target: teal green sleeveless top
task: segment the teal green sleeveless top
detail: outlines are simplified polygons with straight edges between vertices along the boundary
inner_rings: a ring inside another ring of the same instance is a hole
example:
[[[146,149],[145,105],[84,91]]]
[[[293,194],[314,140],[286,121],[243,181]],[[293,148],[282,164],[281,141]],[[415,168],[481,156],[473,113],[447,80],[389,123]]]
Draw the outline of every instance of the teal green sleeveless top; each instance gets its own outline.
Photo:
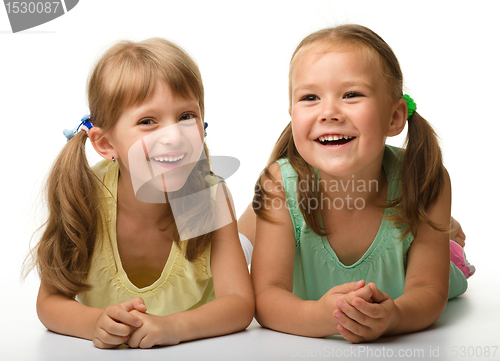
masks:
[[[384,217],[377,234],[370,247],[358,261],[351,265],[347,266],[341,263],[329,243],[326,237],[321,237],[316,234],[307,226],[299,208],[297,193],[297,174],[287,159],[281,159],[277,161],[280,166],[288,207],[295,231],[296,248],[293,281],[293,293],[304,300],[318,300],[329,290],[335,286],[351,282],[362,280],[375,283],[379,289],[388,294],[392,299],[396,299],[403,294],[404,290],[408,251],[414,238],[411,233],[401,240],[401,236],[404,231],[404,226],[396,226]],[[398,197],[400,193],[400,181],[398,167],[402,158],[401,148],[386,146],[383,161],[383,166],[388,181],[387,200],[392,200]],[[454,264],[450,262],[450,283],[449,298],[455,297],[465,292],[467,288],[467,281],[464,275]],[[386,209],[384,215],[388,216],[394,213],[394,209]],[[317,179],[320,179],[318,170],[314,169]]]

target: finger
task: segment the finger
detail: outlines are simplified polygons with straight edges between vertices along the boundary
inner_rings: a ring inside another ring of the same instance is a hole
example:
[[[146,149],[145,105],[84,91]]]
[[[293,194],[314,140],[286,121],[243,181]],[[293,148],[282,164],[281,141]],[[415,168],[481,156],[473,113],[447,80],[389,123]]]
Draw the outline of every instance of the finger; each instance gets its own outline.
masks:
[[[148,335],[147,335],[140,341],[139,346],[142,349],[149,349],[156,345],[154,344],[153,339],[153,338]]]
[[[360,312],[368,317],[373,319],[377,319],[382,317],[383,309],[381,304],[377,303],[369,303],[359,298],[355,298],[354,300],[353,298],[352,306]]]
[[[130,338],[128,341],[128,343],[129,347],[134,348],[139,348],[141,342],[146,335],[146,333],[140,328],[139,328],[135,330],[135,331],[130,337]]]
[[[101,329],[98,329],[96,334],[93,340],[97,347],[102,348],[111,348],[116,347],[126,342],[128,337],[129,336],[119,336],[113,335],[109,333],[104,329],[100,328]],[[99,345],[96,344],[96,341],[101,343]]]
[[[142,325],[142,321],[137,315],[127,311],[122,308],[118,307],[116,307],[109,310],[108,316],[112,319],[118,322],[134,327],[139,327]]]
[[[361,281],[354,282],[354,291],[358,290],[364,287],[365,285],[365,281],[363,280],[359,280]]]
[[[372,298],[374,302],[379,303],[380,303],[390,298],[387,294],[383,292],[373,283],[369,283],[367,286],[372,288],[373,290]]]
[[[124,308],[127,311],[137,310],[141,312],[146,312],[146,307],[144,301],[141,297],[137,297],[120,304],[120,307]]]
[[[111,349],[117,347],[117,345],[111,345],[104,343],[99,339],[97,338],[95,338],[92,340],[95,347],[102,349]]]
[[[348,330],[352,333],[361,337],[369,332],[369,329],[365,326],[360,324],[354,320],[346,316],[343,312],[338,309],[337,309],[333,311],[334,318],[335,317],[341,326]]]
[[[134,308],[139,311],[145,313],[147,310],[147,308],[143,299],[139,297],[137,297],[132,300],[133,302]]]
[[[334,312],[334,316],[339,319],[342,313],[346,316],[360,325],[370,328],[373,324],[375,320],[363,313],[359,310],[343,300],[339,300],[337,303],[338,308],[341,312]],[[355,299],[360,300],[366,303],[367,302],[361,299]]]
[[[372,300],[373,288],[372,288],[368,286],[365,286],[361,288],[342,297],[344,299],[348,302],[351,303],[352,299],[356,297],[362,298],[363,299],[367,301],[371,301]]]
[[[133,327],[115,320],[111,318],[107,318],[107,320],[103,323],[101,328],[105,330],[108,333],[117,336],[128,336],[131,332],[133,328]]]
[[[331,290],[334,293],[342,293],[346,294],[350,292],[355,291],[365,286],[365,280],[361,280],[356,282],[347,283],[333,287]]]
[[[342,337],[348,341],[349,341],[352,343],[359,343],[363,341],[363,339],[359,336],[354,334],[348,330],[343,327],[343,326],[339,324],[337,327],[337,329]]]

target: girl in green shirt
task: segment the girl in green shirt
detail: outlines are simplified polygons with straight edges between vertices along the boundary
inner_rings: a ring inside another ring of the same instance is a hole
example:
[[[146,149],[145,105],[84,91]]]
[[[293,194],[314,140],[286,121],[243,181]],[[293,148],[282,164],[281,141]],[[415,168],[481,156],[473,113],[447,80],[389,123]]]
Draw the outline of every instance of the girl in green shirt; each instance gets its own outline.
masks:
[[[451,181],[444,166],[437,138],[430,124],[417,113],[414,101],[402,92],[403,78],[397,59],[388,45],[373,31],[359,25],[345,25],[312,33],[300,43],[291,59],[289,92],[291,121],[278,140],[269,163],[257,182],[253,208],[257,215],[252,275],[256,296],[256,317],[263,326],[293,334],[318,337],[337,334],[354,343],[373,340],[383,335],[391,335],[421,330],[435,322],[443,311],[449,298],[465,292],[472,267],[461,270],[450,260]],[[386,146],[386,138],[402,133],[408,119],[408,141],[405,149]],[[243,234],[252,218],[245,214],[240,221]]]

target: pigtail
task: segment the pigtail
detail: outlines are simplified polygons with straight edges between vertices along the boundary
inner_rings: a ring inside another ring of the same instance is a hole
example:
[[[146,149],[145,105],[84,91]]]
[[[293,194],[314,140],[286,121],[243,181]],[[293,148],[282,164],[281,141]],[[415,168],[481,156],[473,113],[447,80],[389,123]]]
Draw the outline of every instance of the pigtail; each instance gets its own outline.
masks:
[[[42,283],[56,289],[67,296],[72,297],[81,292],[92,288],[85,282],[94,248],[94,242],[100,230],[101,220],[99,206],[97,179],[94,173],[89,166],[85,152],[85,144],[88,135],[84,132],[78,132],[65,146],[54,163],[48,178],[46,188],[46,194],[49,213],[42,236],[36,248],[35,261]]]
[[[274,222],[274,220],[270,217],[266,211],[268,207],[268,199],[269,201],[275,196],[265,189],[264,179],[268,179],[275,183],[275,180],[269,170],[270,166],[279,159],[286,158],[290,152],[294,150],[290,150],[294,145],[291,122],[289,122],[278,139],[273,149],[267,165],[261,173],[254,187],[254,197],[252,203],[252,207],[257,216],[269,222]],[[283,197],[282,201],[285,201]]]
[[[212,185],[207,181],[207,177],[216,177],[211,170],[209,158],[209,150],[205,143],[204,146],[205,159],[201,159],[197,162],[184,186],[180,190],[169,195],[169,199],[183,198],[183,202],[177,206],[182,208],[178,209],[179,216],[173,223],[173,239],[180,248],[182,242],[186,242],[185,249],[185,256],[188,261],[192,262],[199,258],[211,244],[216,216],[214,210],[215,204],[211,196],[211,192],[201,192]],[[199,235],[186,240],[181,240],[179,232],[179,227],[182,229],[189,229]],[[206,232],[207,228],[213,231]]]
[[[214,229],[215,220],[214,205],[210,192],[201,192],[200,194],[205,199],[193,198],[193,201],[200,201],[196,204],[190,204],[187,212],[181,218],[180,222],[185,222],[192,225],[193,229],[197,228],[203,230],[210,229]],[[197,163],[190,176],[190,180],[186,183],[192,187],[191,189],[186,189],[188,195],[207,187],[206,176],[215,176],[211,170],[209,154],[209,150],[206,144],[203,145],[206,159],[200,159]],[[211,243],[213,232],[208,232],[192,238],[187,241],[185,253],[186,259],[192,262],[200,257]],[[173,240],[178,240],[178,230],[176,226],[176,233]],[[197,182],[193,180],[197,177]]]
[[[297,185],[298,205],[306,223],[315,233],[321,236],[326,236],[326,233],[320,222],[320,207],[307,207],[310,203],[309,199],[317,199],[317,193],[315,189],[319,192],[322,191],[314,186],[318,184],[313,168],[302,158],[295,146],[292,129],[291,122],[289,122],[278,139],[269,159],[268,164],[261,174],[255,185],[255,193],[252,206],[257,216],[269,222],[275,222],[269,216],[266,211],[269,207],[267,201],[272,204],[273,195],[265,189],[263,182],[263,178],[272,180],[274,182],[274,178],[269,171],[269,167],[279,159],[286,158],[297,173]],[[299,188],[299,184],[305,184],[306,181],[307,186],[305,190]],[[283,198],[282,201],[287,201]]]
[[[427,209],[436,202],[444,187],[444,176],[445,172],[442,160],[442,156],[436,133],[430,124],[415,111],[408,121],[408,130],[401,173],[401,196],[390,206],[397,206],[399,212],[396,216],[396,224],[407,224],[408,226],[402,238],[411,232],[415,238],[419,221],[424,221],[437,231],[446,232],[448,229],[443,229],[429,219]]]

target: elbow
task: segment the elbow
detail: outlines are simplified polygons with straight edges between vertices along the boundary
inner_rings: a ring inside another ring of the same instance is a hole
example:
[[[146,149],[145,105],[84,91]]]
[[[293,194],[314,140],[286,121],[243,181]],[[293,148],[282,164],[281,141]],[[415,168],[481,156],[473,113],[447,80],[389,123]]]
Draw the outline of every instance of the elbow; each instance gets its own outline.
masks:
[[[63,296],[55,290],[48,288],[42,284],[39,290],[36,303],[36,309],[37,315],[41,323],[49,330],[54,331],[54,320],[61,311],[57,301]]]
[[[36,307],[36,309],[37,315],[40,321],[46,328],[50,330],[50,328],[47,322],[46,311],[46,304],[45,300],[47,298],[39,294],[37,298]]]
[[[437,312],[435,321],[434,322],[439,318],[444,311],[446,307],[448,300],[448,292],[449,294],[448,287],[445,291],[441,291],[437,296],[436,307]]]
[[[446,283],[446,287],[436,287],[431,291],[434,296],[436,300],[435,303],[437,312],[438,311],[439,311],[439,315],[441,315],[445,308],[447,304],[449,293],[449,283]]]
[[[428,323],[425,328],[430,326],[436,322],[440,317],[444,311],[446,307],[448,299],[448,288],[444,289],[439,289],[435,288],[435,289],[429,291],[429,299],[433,300],[431,310],[434,311],[430,313],[430,317],[428,319]]]
[[[246,329],[250,325],[253,320],[255,312],[255,301],[253,295],[245,296],[239,296],[238,306],[235,309],[236,313],[233,313],[233,332],[240,331]]]
[[[243,307],[242,318],[242,329],[246,329],[251,323],[252,322],[255,315],[255,299],[252,294],[252,297],[247,298],[245,306]]]
[[[272,328],[270,324],[269,323],[269,317],[267,317],[266,308],[267,303],[266,302],[262,294],[258,293],[255,298],[255,318],[259,324],[263,327],[270,328]]]

